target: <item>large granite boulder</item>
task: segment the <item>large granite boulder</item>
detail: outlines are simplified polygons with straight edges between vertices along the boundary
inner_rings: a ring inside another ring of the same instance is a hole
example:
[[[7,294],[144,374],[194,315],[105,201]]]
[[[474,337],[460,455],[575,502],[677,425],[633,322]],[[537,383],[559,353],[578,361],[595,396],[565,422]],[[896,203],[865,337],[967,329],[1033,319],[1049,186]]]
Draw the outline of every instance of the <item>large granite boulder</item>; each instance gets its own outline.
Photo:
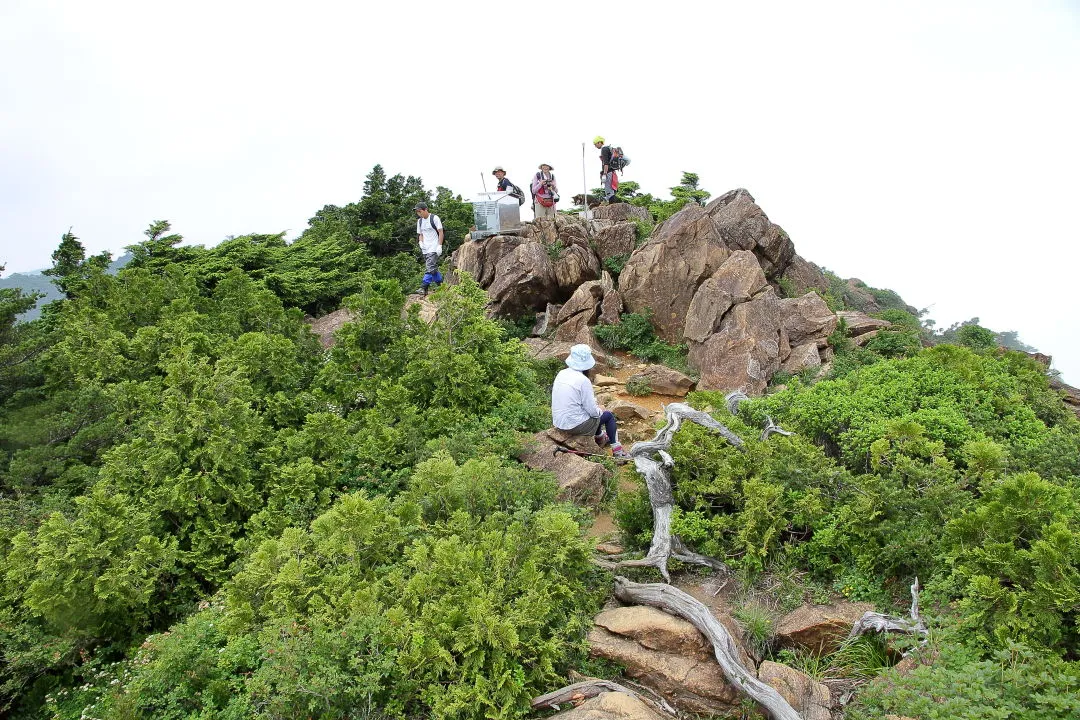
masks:
[[[820,267],[796,254],[795,254],[787,268],[783,272],[782,277],[790,283],[797,295],[802,295],[808,292],[816,290],[824,294],[828,292],[828,281]]]
[[[583,330],[590,333],[589,328],[596,324],[604,296],[604,289],[602,283],[597,279],[580,284],[569,300],[562,307],[556,319],[555,339],[570,342],[577,342]]]
[[[811,341],[815,342],[820,349],[827,345],[827,340],[838,324],[837,316],[828,307],[818,294],[812,292],[808,292],[801,297],[780,299],[784,330],[787,334],[789,343],[794,347]]]
[[[746,301],[767,287],[767,281],[754,254],[744,250],[737,250],[730,255],[711,277],[705,280],[694,295],[687,312],[682,336],[693,342],[703,342],[719,329],[722,318],[733,305]]]
[[[455,282],[457,272],[468,272],[480,286],[486,288],[490,286],[495,278],[496,267],[502,259],[525,241],[523,238],[514,236],[494,236],[478,241],[466,241],[451,256],[451,270],[447,282]]]
[[[759,394],[763,392],[772,376],[791,352],[782,325],[781,304],[772,289],[768,288],[751,300],[734,306],[723,318],[719,331],[700,343],[690,343],[689,363],[701,372],[698,389],[729,391],[741,389],[748,394]]]
[[[556,281],[558,296],[560,300],[572,295],[583,282],[599,279],[601,270],[600,260],[587,244],[574,243],[567,246],[560,251],[552,264]]]
[[[736,189],[722,195],[706,205],[706,211],[715,221],[725,245],[732,250],[740,249],[751,251],[757,256],[763,271],[770,280],[780,277],[791,262],[795,254],[793,242],[784,230],[770,221],[746,189]]]
[[[597,616],[589,640],[592,654],[617,662],[626,668],[626,675],[653,690],[678,709],[696,713],[724,715],[740,703],[741,693],[729,684],[703,636],[688,622],[649,607],[633,606],[606,611]]]
[[[591,210],[594,219],[609,220],[616,222],[624,222],[632,219],[636,219],[652,223],[652,217],[648,209],[631,205],[628,203],[617,203],[609,205],[596,207]]]
[[[602,260],[608,258],[632,253],[636,247],[637,237],[635,224],[627,222],[620,222],[600,230],[595,236],[595,244],[599,255]]]
[[[499,260],[495,267],[493,281],[487,289],[492,313],[499,316],[517,317],[544,308],[557,294],[557,280],[549,255],[540,243],[526,242],[515,247]]]
[[[794,375],[811,368],[820,368],[822,363],[816,342],[811,341],[804,344],[793,347],[789,356],[781,365],[781,370],[790,374]]]
[[[554,473],[559,487],[559,499],[587,505],[597,505],[601,500],[606,479],[611,475],[603,465],[574,454],[555,451],[557,446],[588,453],[598,453],[598,448],[591,436],[572,435],[556,428],[550,428],[535,434],[518,459],[531,468]]]
[[[649,308],[653,314],[653,322],[659,336],[668,342],[679,343],[682,339],[687,311],[699,286],[717,271],[731,253],[721,242],[719,231],[712,217],[700,206],[688,205],[659,226],[646,243],[632,254],[619,277],[619,290],[626,308],[639,314]]]

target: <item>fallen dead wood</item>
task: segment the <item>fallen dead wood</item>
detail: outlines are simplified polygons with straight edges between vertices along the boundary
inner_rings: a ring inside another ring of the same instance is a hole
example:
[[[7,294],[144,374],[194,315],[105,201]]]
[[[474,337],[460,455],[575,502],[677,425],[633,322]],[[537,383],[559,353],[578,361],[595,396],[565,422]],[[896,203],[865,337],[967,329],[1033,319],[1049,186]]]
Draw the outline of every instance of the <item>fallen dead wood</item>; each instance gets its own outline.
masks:
[[[532,710],[546,709],[550,708],[558,710],[560,705],[568,703],[579,704],[583,701],[606,692],[617,692],[629,695],[639,700],[648,706],[675,716],[674,710],[665,702],[659,704],[635,691],[612,681],[593,678],[583,680],[546,694],[532,699],[531,706]]]
[[[875,612],[867,612],[856,622],[848,636],[847,642],[863,634],[872,633],[896,633],[921,635],[922,639],[921,643],[925,644],[928,637],[928,630],[919,611],[919,592],[921,588],[917,576],[910,588],[912,600],[910,621],[899,617],[886,615]]]
[[[724,675],[731,684],[756,702],[774,720],[802,720],[800,714],[772,687],[754,677],[738,660],[738,653],[735,643],[726,629],[705,605],[684,592],[664,583],[639,584],[616,575],[614,595],[621,601],[630,604],[648,605],[685,619],[695,626],[711,643],[717,660]]]
[[[716,432],[741,451],[745,452],[744,443],[740,438],[705,412],[696,410],[684,403],[672,403],[665,407],[666,422],[652,440],[635,443],[629,452],[637,470],[646,481],[654,517],[654,529],[651,546],[645,558],[634,560],[625,560],[615,563],[614,567],[656,567],[667,582],[671,579],[666,565],[670,559],[712,568],[719,571],[726,571],[728,567],[718,560],[693,552],[671,533],[671,519],[674,500],[670,477],[673,460],[668,451],[675,433],[684,421],[694,422]]]

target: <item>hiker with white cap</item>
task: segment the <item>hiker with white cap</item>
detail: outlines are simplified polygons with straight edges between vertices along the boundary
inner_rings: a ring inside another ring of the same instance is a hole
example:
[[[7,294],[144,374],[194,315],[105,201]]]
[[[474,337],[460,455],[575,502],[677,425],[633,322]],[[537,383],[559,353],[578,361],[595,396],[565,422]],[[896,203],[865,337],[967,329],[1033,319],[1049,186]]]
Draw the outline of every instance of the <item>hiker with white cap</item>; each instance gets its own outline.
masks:
[[[426,295],[430,286],[433,282],[437,286],[442,283],[443,277],[438,269],[439,259],[443,249],[445,234],[441,219],[437,215],[430,213],[427,204],[419,201],[414,208],[417,215],[417,230],[418,242],[425,264],[425,271],[421,287],[417,292]]]
[[[630,458],[618,441],[616,419],[610,411],[601,409],[597,404],[590,379],[586,374],[595,364],[591,348],[585,344],[578,344],[571,347],[570,353],[565,361],[567,368],[560,371],[555,378],[552,389],[552,414],[554,427],[576,435],[593,435],[598,446],[603,447],[610,442],[613,457],[622,461]]]
[[[536,219],[554,217],[556,213],[555,205],[559,199],[556,181],[552,171],[552,166],[543,162],[539,167],[539,172],[534,176],[531,186],[533,201],[534,216]]]

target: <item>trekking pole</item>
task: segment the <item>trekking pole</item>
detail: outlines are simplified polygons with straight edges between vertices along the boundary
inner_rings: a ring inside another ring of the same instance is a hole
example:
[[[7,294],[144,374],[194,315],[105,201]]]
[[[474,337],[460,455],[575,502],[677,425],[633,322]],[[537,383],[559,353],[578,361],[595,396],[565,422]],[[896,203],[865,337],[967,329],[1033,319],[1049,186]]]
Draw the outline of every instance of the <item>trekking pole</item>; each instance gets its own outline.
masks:
[[[583,187],[583,214],[586,219],[590,219],[590,215],[588,207],[588,184],[586,170],[586,155],[585,144],[583,141],[582,146],[583,155],[582,153]]]
[[[481,173],[482,183],[484,190],[485,195],[487,194],[486,185],[486,180],[483,170]]]
[[[605,454],[589,453],[582,451],[570,449],[556,444],[553,453],[553,457],[557,454],[562,453],[580,456],[605,458],[610,456]]]

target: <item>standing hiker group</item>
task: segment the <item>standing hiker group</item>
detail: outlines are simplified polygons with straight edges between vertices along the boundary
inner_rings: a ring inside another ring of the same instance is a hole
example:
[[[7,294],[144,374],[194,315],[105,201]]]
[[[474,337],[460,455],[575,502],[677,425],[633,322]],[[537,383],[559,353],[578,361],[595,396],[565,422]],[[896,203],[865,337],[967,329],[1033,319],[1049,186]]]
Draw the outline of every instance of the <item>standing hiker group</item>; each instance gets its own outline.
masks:
[[[594,394],[590,373],[596,361],[588,344],[579,344],[572,347],[565,361],[567,367],[558,373],[552,385],[552,419],[555,427],[574,435],[592,435],[599,449],[610,445],[614,459],[624,462],[630,458],[619,442],[616,418],[611,411],[599,407]],[[424,259],[425,271],[419,293],[426,294],[432,285],[437,287],[444,281],[438,267],[445,239],[445,232],[440,218],[430,212],[426,202],[416,203],[418,244]],[[552,165],[541,162],[530,184],[535,219],[554,218],[560,197]],[[602,136],[595,136],[593,146],[600,150],[601,176],[605,202],[615,202],[618,185],[617,171],[622,170],[629,162],[619,147],[607,146]],[[497,165],[491,173],[497,178],[496,189],[518,199],[519,205],[524,203],[524,192],[508,179],[504,168]]]

